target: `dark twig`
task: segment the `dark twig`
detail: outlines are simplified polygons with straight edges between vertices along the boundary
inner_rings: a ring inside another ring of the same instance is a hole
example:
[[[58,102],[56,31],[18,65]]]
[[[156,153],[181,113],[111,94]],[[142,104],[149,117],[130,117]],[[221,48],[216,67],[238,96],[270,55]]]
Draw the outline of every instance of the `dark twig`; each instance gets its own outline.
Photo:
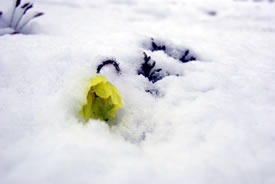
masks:
[[[115,60],[111,59],[107,60],[106,60],[101,63],[103,64],[98,65],[97,69],[97,73],[99,74],[102,68],[107,65],[113,65],[116,70],[116,71],[119,75],[121,71],[119,65]]]

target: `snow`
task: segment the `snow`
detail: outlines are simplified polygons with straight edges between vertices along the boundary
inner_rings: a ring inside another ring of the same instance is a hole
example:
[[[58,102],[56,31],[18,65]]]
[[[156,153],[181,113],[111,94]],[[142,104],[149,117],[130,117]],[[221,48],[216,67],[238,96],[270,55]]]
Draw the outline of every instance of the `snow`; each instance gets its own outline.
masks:
[[[203,184],[209,183],[262,184],[275,184],[275,123],[275,58],[274,54],[275,42],[275,3],[268,1],[257,1],[205,0],[104,0],[100,1],[82,0],[42,0],[34,2],[35,11],[41,11],[46,14],[30,22],[25,28],[22,34],[0,36],[0,184],[24,183],[28,184],[71,183],[176,183]],[[103,122],[91,120],[85,125],[78,113],[85,98],[84,92],[90,78],[96,74],[96,68],[103,60],[115,58],[120,64],[122,74],[118,76],[112,67],[103,68],[101,74],[107,77],[110,82],[116,86],[122,98],[123,106],[117,113],[116,125],[111,127]],[[143,52],[148,53],[156,63],[156,68],[160,68],[172,74],[153,84],[141,75],[137,75],[137,71],[143,62]],[[176,53],[174,58],[161,51],[151,52],[148,47],[152,37],[160,43],[164,43]],[[8,8],[12,1],[0,0],[0,11],[3,11],[0,34],[10,30],[5,23],[8,18]],[[177,59],[178,51],[188,49],[200,60],[181,64]],[[152,95],[144,90],[158,90],[158,95]]]

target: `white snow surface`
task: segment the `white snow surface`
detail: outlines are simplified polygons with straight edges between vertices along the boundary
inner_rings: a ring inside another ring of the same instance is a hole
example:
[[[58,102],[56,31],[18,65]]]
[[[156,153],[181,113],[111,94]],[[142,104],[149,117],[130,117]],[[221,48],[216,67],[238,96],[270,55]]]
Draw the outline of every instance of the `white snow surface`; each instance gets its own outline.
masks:
[[[0,36],[0,184],[94,184],[111,183],[116,184],[165,183],[182,184],[275,184],[275,178],[275,10],[275,2],[263,1],[201,0],[45,0],[37,0],[34,5],[35,10],[44,12],[45,15],[32,21],[21,34]],[[86,125],[78,113],[85,99],[85,90],[89,79],[95,76],[97,66],[102,60],[114,58],[119,62],[122,71],[122,75],[117,75],[112,67],[104,67],[101,74],[107,77],[110,82],[116,86],[122,97],[123,107],[117,112],[116,125],[111,127],[102,121],[90,120]],[[146,47],[152,38],[166,44],[172,48],[190,49],[200,60],[181,64],[177,59],[167,56],[163,51],[151,52]],[[143,61],[144,50],[156,62],[156,66],[179,76],[171,75],[153,84],[141,75],[136,74]],[[4,12],[2,21],[7,19],[10,5],[12,1],[0,0],[0,10]],[[158,97],[144,91],[156,88],[159,92]],[[214,17],[208,12],[217,12]]]

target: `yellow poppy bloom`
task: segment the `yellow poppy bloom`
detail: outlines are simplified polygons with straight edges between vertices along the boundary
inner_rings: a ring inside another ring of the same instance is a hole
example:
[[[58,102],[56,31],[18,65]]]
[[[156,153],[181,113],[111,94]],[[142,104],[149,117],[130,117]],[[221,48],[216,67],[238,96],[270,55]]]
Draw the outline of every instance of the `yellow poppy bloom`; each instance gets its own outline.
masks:
[[[86,122],[90,119],[97,119],[105,121],[111,121],[115,119],[115,115],[117,110],[122,106],[121,98],[117,89],[110,83],[107,80],[104,76],[97,75],[97,76],[93,78],[89,81],[90,83],[87,94],[86,103],[82,105],[81,112],[80,110],[80,115],[84,118]]]

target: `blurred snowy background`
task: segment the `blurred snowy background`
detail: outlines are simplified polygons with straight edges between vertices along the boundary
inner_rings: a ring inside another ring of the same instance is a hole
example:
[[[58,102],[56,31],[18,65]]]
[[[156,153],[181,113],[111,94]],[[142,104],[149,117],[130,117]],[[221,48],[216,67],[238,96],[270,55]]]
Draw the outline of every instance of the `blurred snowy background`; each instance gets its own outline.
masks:
[[[275,58],[275,3],[271,0],[262,1],[212,0],[39,0],[33,1],[35,9],[46,14],[34,20],[27,25],[23,32],[28,34],[4,35],[0,36],[0,184],[85,184],[90,183],[97,184],[108,183],[119,184],[126,183],[221,184],[275,184]],[[103,68],[102,73],[117,87],[123,100],[123,107],[117,113],[116,126],[110,127],[103,122],[91,120],[85,126],[78,113],[85,98],[84,90],[87,85],[87,80],[95,75],[97,65],[107,58],[115,58],[120,64],[123,73],[118,77],[112,67]],[[199,57],[197,61],[182,63],[161,51],[151,52],[147,47],[152,37],[175,49],[189,49]],[[153,84],[141,75],[137,75],[137,71],[143,62],[143,51],[151,56],[157,67],[180,76],[170,75]],[[12,0],[0,0],[0,10],[3,14],[0,20],[0,29],[5,29]],[[158,90],[158,96],[152,95],[145,90]]]

